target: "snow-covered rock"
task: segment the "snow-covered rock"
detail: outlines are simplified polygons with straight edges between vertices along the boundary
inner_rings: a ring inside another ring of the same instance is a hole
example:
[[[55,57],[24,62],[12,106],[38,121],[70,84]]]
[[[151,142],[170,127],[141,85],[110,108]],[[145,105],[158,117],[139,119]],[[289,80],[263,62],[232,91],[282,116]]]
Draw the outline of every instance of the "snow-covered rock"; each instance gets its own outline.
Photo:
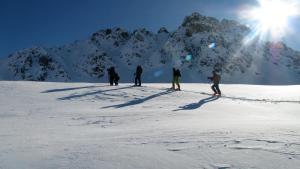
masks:
[[[8,64],[9,72],[13,74],[13,76],[17,79],[23,79],[37,81],[53,80],[60,81],[66,81],[68,80],[68,76],[64,69],[60,64],[56,58],[57,57],[53,56],[49,53],[43,48],[39,47],[33,47],[35,48],[26,49],[22,51],[14,53],[14,54],[9,56],[8,60]]]

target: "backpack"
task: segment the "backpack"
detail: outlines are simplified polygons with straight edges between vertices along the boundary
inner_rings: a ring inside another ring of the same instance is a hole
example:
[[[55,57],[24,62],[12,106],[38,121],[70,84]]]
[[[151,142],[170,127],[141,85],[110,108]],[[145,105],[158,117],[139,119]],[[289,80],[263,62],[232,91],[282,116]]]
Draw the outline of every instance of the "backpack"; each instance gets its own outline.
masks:
[[[120,80],[120,78],[118,74],[116,72],[115,75],[115,80],[118,81]]]
[[[179,69],[177,70],[176,71],[176,75],[179,77],[181,77],[181,73]]]

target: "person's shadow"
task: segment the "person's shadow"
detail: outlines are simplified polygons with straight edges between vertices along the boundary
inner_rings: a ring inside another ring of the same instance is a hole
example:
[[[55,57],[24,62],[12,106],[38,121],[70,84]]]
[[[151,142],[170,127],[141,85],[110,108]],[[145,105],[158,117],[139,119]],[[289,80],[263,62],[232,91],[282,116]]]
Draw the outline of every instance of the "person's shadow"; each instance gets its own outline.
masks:
[[[55,89],[47,90],[40,93],[49,93],[60,92],[69,91],[83,89],[89,89],[93,88],[102,87],[108,86],[109,85],[98,86],[95,85],[91,86],[87,86],[79,87],[67,88]]]
[[[103,109],[112,108],[123,108],[125,107],[137,105],[145,102],[152,99],[165,95],[175,92],[172,90],[166,90],[168,91],[164,91],[150,96],[144,98],[138,99],[136,99],[129,101],[126,103],[115,105],[110,106],[102,107]]]
[[[184,106],[181,106],[177,109],[173,111],[189,110],[194,110],[199,108],[205,104],[207,104],[207,103],[215,101],[219,99],[219,97],[215,96],[210,96],[210,97],[203,99],[196,103],[192,103]]]
[[[58,100],[70,100],[78,98],[83,97],[94,95],[101,94],[107,92],[121,90],[126,89],[133,88],[133,86],[128,86],[126,87],[116,88],[105,90],[101,90],[90,92],[85,93],[81,94],[77,94],[64,97],[58,98]]]

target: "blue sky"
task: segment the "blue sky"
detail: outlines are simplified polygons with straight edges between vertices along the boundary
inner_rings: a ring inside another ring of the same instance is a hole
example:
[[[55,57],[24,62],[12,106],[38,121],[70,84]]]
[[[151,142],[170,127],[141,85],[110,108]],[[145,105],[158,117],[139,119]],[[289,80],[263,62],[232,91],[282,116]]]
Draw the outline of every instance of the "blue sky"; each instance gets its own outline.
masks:
[[[247,4],[251,5],[256,4],[256,0],[0,0],[0,56],[5,56],[17,50],[24,48],[31,47],[35,45],[52,46],[64,44],[76,40],[85,39],[94,32],[100,29],[119,26],[131,30],[141,27],[144,27],[152,31],[157,31],[160,27],[164,26],[171,30],[175,30],[181,23],[185,16],[189,15],[194,12],[198,12],[202,14],[220,18],[238,19],[236,13],[241,6]],[[295,36],[285,38],[289,45],[300,50],[299,41]],[[297,36],[300,32],[296,32]]]

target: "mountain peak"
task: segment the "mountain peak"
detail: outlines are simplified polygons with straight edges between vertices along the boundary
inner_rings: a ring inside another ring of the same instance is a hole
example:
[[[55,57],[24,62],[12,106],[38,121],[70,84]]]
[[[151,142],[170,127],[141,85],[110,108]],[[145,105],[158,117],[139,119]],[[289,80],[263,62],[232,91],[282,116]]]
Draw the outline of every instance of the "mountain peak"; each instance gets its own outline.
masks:
[[[217,30],[219,26],[219,20],[215,18],[211,17],[204,16],[196,12],[191,15],[186,17],[185,18],[181,26],[187,29],[190,33],[190,34],[194,33],[203,32],[213,32]]]
[[[166,29],[168,28],[162,27],[158,30],[157,34],[158,33],[159,34],[163,33],[167,33],[168,35],[169,31]]]

